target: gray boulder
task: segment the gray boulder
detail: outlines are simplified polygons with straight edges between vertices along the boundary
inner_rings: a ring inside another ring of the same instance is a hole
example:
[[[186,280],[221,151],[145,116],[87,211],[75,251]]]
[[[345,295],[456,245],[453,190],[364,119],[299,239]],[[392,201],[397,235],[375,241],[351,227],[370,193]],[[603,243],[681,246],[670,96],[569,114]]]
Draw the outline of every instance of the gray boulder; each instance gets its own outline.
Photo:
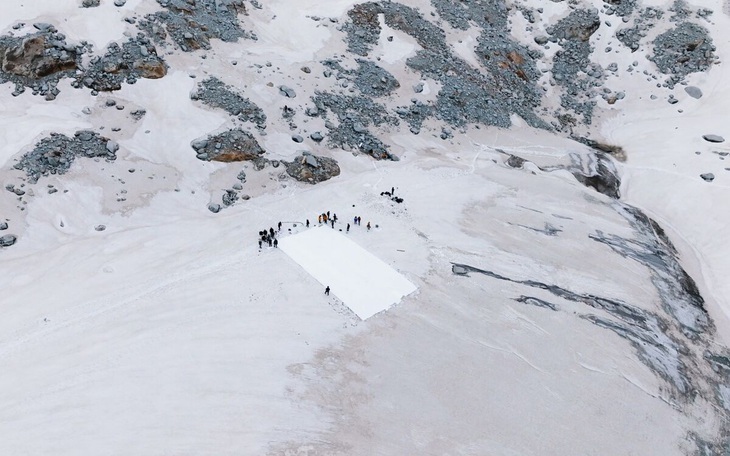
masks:
[[[283,85],[281,85],[280,87],[279,85],[280,94],[287,97],[288,98],[295,98],[296,96],[296,92],[291,88],[287,86]]]
[[[724,142],[724,138],[721,136],[713,134],[705,134],[707,135],[703,135],[703,139],[704,139],[709,142],[716,143],[720,143]]]
[[[698,99],[702,97],[703,95],[702,91],[698,87],[692,86],[688,86],[684,89],[687,94],[693,98]]]
[[[106,148],[109,152],[113,154],[117,152],[119,148],[119,144],[112,140],[109,140],[106,144]]]
[[[715,177],[713,173],[704,173],[700,175],[701,178],[707,182],[711,182],[713,181]]]
[[[303,153],[299,157],[295,158],[293,162],[289,163],[285,163],[287,174],[298,181],[314,184],[325,181],[340,174],[340,169],[337,163],[334,159],[327,157],[315,156],[310,153]]]
[[[319,166],[319,165],[316,158],[312,155],[306,155],[305,158],[306,164],[315,168]]]
[[[9,234],[1,237],[0,238],[0,247],[8,247],[14,245],[16,242],[17,238],[15,235]]]

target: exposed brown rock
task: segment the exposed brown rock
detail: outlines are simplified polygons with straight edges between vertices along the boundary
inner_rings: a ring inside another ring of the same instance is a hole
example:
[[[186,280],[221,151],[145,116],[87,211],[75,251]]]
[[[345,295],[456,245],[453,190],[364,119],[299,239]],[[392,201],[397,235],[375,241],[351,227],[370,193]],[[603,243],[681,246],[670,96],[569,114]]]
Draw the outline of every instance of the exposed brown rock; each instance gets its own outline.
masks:
[[[167,68],[165,64],[162,60],[156,59],[153,60],[148,59],[144,60],[139,60],[134,63],[134,68],[140,72],[140,76],[144,78],[151,79],[158,79],[164,77],[167,73]]]
[[[59,72],[76,69],[75,52],[66,52],[60,53],[55,56],[44,53],[46,49],[52,47],[47,42],[45,35],[34,35],[28,37],[20,42],[18,46],[6,48],[2,55],[2,69],[4,72],[33,79],[38,79]]]
[[[287,163],[285,162],[287,174],[299,181],[314,184],[325,181],[340,174],[340,170],[339,166],[335,160],[331,158],[311,155],[312,154],[306,153],[298,157],[293,162]]]
[[[204,161],[233,162],[248,161],[258,159],[265,151],[259,144],[255,138],[248,132],[236,129],[227,131],[200,141],[195,141],[192,145],[193,149],[197,152],[197,158]]]

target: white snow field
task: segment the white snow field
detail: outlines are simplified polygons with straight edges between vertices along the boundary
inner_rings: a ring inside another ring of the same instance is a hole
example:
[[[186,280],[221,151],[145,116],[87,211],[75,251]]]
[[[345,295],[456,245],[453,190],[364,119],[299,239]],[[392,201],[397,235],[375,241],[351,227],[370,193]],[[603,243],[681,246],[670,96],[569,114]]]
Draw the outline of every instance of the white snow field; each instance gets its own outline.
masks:
[[[367,319],[397,303],[405,296],[416,290],[416,286],[384,262],[336,230],[329,227],[319,226],[282,239],[278,246],[325,287],[329,285],[332,294],[339,298],[363,320]]]
[[[611,199],[578,182],[565,165],[575,161],[588,168],[595,153],[575,141],[527,126],[515,116],[513,128],[459,128],[445,141],[431,119],[417,136],[404,125],[378,132],[400,161],[375,161],[366,155],[309,141],[308,132],[326,130],[324,118],[303,116],[314,92],[326,84],[320,61],[347,53],[341,29],[355,0],[267,0],[240,18],[260,39],[231,43],[211,40],[211,50],[180,53],[173,46],[160,50],[170,68],[166,76],[95,96],[64,81],[53,103],[27,92],[13,98],[13,84],[0,85],[0,218],[18,238],[14,246],[0,249],[0,455],[108,456],[403,456],[697,455],[695,436],[711,438],[728,427],[717,397],[730,409],[727,386],[709,389],[699,381],[688,382],[692,398],[678,394],[656,365],[678,374],[719,368],[702,358],[685,358],[631,331],[669,322],[658,275],[625,251],[653,247]],[[681,103],[670,106],[654,80],[643,81],[644,58],[632,77],[611,76],[611,88],[626,91],[626,98],[610,106],[600,100],[594,123],[606,141],[625,147],[621,198],[652,215],[676,246],[682,266],[696,282],[717,332],[707,345],[722,355],[730,336],[730,252],[725,231],[730,221],[730,177],[723,158],[729,144],[711,145],[700,138],[709,132],[730,138],[727,123],[730,19],[721,0],[690,1],[716,11],[707,23],[724,63],[687,79],[706,93],[699,101],[674,90]],[[132,20],[162,7],[156,1],[128,0],[121,8],[106,0],[98,8],[79,8],[80,0],[1,0],[0,33],[33,33],[33,22],[50,22],[72,40],[89,40],[99,49],[139,33]],[[190,141],[231,128],[252,128],[269,159],[290,160],[304,149],[338,160],[342,174],[317,185],[296,182],[280,166],[198,161]],[[93,129],[121,145],[114,162],[77,158],[67,174],[46,176],[34,185],[13,164],[51,131],[71,135],[79,129]],[[395,96],[379,99],[394,107],[405,99],[433,102],[440,86],[402,65],[421,48],[411,36],[385,25],[371,57],[401,81]],[[268,120],[265,136],[249,125],[189,97],[199,81],[211,76],[233,85],[264,110]],[[575,8],[575,2],[515,1],[513,35],[531,46],[548,25]],[[324,227],[283,234],[278,249],[257,247],[257,232],[282,220],[314,220],[322,210],[334,210],[344,221],[361,214],[364,223],[346,234]],[[625,67],[638,57],[615,43],[613,28],[624,26],[620,18],[601,13],[602,26],[591,39],[604,66],[615,60]],[[241,192],[249,196],[215,214],[206,208],[235,183],[240,170],[247,176]],[[471,63],[479,35],[470,30],[447,30],[456,52]],[[295,110],[300,144],[281,114],[285,105]],[[521,7],[546,11],[527,32]],[[403,0],[432,20],[430,0]],[[490,273],[452,274],[452,263],[466,264]],[[614,309],[633,309],[637,324],[616,320]],[[393,186],[404,201],[400,205],[380,194]],[[24,184],[24,198],[4,190],[7,183]],[[295,100],[279,95],[281,83],[296,89]],[[674,0],[645,0],[642,5],[670,7]],[[507,164],[509,153],[527,160],[520,167]],[[708,170],[718,175],[712,184],[697,177]],[[145,108],[142,120],[131,120],[130,110]],[[109,98],[126,107],[123,111],[105,106]],[[423,93],[413,94],[413,84],[425,82]],[[596,295],[605,305],[585,305]],[[585,1],[600,10],[604,0]],[[678,330],[663,335],[684,340]],[[366,232],[367,220],[380,227]]]

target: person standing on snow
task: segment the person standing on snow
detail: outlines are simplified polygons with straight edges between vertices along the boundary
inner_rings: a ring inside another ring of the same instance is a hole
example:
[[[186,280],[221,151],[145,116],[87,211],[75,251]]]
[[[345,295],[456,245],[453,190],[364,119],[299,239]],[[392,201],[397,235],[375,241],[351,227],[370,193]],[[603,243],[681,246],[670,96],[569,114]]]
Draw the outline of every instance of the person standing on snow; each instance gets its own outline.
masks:
[[[328,286],[326,286],[325,291],[325,295],[329,295],[330,293],[330,287]]]
[[[348,223],[346,227],[346,232],[349,233],[350,228],[350,224]]]
[[[276,239],[274,239],[273,244],[274,247],[277,248],[278,248],[278,240]]]
[[[307,218],[306,220],[306,227],[309,228],[310,224],[309,220]]]
[[[369,231],[371,229],[371,225],[369,221],[367,224],[367,230]]]

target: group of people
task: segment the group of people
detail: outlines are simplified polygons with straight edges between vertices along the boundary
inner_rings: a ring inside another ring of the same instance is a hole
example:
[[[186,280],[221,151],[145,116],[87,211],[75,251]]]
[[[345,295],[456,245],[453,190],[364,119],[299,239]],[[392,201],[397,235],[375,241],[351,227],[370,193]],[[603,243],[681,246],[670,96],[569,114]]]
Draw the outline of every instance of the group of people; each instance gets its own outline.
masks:
[[[260,250],[265,242],[269,247],[273,247],[278,248],[278,240],[275,235],[281,230],[282,222],[278,222],[278,231],[275,231],[273,227],[270,227],[267,231],[266,229],[259,231],[259,238],[258,242],[259,248]]]
[[[277,234],[281,232],[282,226],[282,221],[278,222],[276,231],[273,227],[259,231],[259,237],[258,241],[259,249],[266,245],[270,247],[278,248],[278,243]],[[337,214],[327,211],[318,215],[318,225],[329,224],[334,230],[335,224],[338,220]],[[355,216],[353,219],[353,225],[361,225],[362,219],[360,216]],[[345,230],[349,234],[351,224],[347,222]],[[310,227],[310,223],[309,219],[306,219],[305,225],[308,229]],[[371,223],[367,222],[366,227],[369,232],[371,228]]]
[[[277,225],[277,231],[272,227],[259,231],[259,237],[258,244],[260,250],[265,243],[270,247],[278,248],[278,240],[276,236],[282,230],[282,222],[280,221]],[[329,224],[334,230],[335,224],[338,220],[337,214],[327,211],[318,215],[318,225]],[[360,226],[362,220],[360,216],[355,216],[353,219],[353,224]],[[393,186],[390,193],[386,192],[381,193],[381,195],[386,194],[390,197],[394,195],[395,188]],[[330,287],[326,286],[325,291],[325,295],[330,295]],[[345,230],[349,233],[351,225],[347,222]],[[310,228],[310,222],[307,218],[305,224],[306,228]],[[371,228],[371,223],[368,221],[366,225],[368,232]]]

